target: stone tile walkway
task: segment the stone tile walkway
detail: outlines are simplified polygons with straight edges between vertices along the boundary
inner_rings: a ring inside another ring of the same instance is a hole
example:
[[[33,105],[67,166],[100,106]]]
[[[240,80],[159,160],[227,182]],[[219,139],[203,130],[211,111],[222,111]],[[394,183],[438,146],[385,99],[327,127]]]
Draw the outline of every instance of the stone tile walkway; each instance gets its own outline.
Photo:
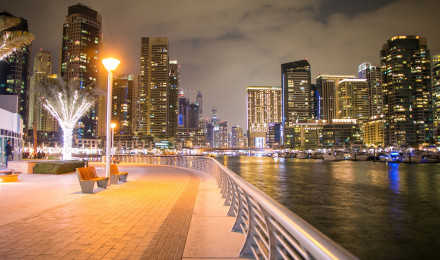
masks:
[[[75,173],[58,176],[50,176],[25,174],[19,177],[21,183],[0,184],[0,249],[0,259],[182,259],[195,201],[197,196],[200,179],[191,170],[156,166],[146,167],[124,166],[124,171],[129,171],[128,182],[120,185],[113,185],[106,190],[95,188],[96,194],[82,194]],[[98,169],[98,174],[103,176],[103,169]]]

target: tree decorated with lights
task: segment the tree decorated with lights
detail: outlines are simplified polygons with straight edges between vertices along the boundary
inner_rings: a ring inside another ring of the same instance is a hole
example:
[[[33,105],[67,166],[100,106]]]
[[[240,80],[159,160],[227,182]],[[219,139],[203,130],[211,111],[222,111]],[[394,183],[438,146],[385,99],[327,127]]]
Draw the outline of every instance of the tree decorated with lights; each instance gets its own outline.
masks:
[[[81,89],[79,80],[73,80],[66,84],[63,80],[59,79],[55,84],[44,81],[40,82],[40,84],[37,88],[37,91],[40,92],[42,104],[50,113],[53,116],[58,120],[59,124],[63,131],[63,160],[70,160],[72,157],[72,142],[74,129],[80,118],[88,112],[93,106],[95,102],[97,94],[92,87],[82,88]]]
[[[5,60],[9,56],[16,51],[20,51],[22,47],[28,46],[34,38],[34,36],[28,32],[24,31],[16,30],[11,31],[12,28],[20,24],[22,18],[2,15],[0,17],[0,61]]]

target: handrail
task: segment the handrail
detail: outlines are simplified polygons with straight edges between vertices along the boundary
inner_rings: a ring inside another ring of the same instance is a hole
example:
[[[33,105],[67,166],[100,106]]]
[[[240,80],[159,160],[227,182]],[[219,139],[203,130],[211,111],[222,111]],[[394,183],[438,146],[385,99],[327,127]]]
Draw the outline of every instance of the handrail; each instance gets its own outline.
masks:
[[[230,207],[228,215],[237,217],[231,231],[242,232],[246,235],[244,244],[240,252],[240,256],[250,256],[259,259],[359,259],[288,209],[258,189],[212,158],[196,156],[118,156],[119,161],[142,162],[140,163],[167,165],[188,168],[208,173],[215,178],[221,190],[222,195],[225,199],[225,204]]]

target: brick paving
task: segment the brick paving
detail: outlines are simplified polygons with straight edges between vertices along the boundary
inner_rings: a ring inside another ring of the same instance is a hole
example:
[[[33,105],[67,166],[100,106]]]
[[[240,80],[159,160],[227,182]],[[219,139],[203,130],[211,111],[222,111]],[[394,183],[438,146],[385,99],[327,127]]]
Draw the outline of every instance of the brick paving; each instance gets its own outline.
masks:
[[[81,194],[78,180],[76,192],[67,194],[76,197],[64,203],[48,207],[40,211],[19,219],[13,220],[0,226],[0,259],[159,259],[181,259],[185,245],[200,181],[198,177],[188,170],[167,167],[154,166],[146,168],[141,166],[137,168],[138,174],[129,174],[127,183],[119,185],[113,185],[106,190],[96,189],[97,193],[88,195]],[[0,212],[0,218],[4,215],[13,214],[15,212]],[[128,168],[123,171],[136,171],[136,167]],[[34,203],[39,203],[37,199],[27,198]],[[15,195],[20,197],[20,191]],[[140,167],[143,172],[139,172]]]

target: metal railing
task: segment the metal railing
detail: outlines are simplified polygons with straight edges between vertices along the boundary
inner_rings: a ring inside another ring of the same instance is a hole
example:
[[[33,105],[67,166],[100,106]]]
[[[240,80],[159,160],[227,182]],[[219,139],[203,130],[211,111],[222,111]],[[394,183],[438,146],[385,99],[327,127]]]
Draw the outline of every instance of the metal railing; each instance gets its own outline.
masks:
[[[128,162],[175,166],[188,168],[204,172],[213,176],[221,189],[222,195],[225,199],[225,205],[230,206],[228,215],[236,217],[235,223],[231,231],[241,232],[247,235],[239,256],[254,257],[258,259],[357,259],[356,257],[316,229],[304,220],[247,182],[212,158],[192,156],[118,156],[119,161]]]

